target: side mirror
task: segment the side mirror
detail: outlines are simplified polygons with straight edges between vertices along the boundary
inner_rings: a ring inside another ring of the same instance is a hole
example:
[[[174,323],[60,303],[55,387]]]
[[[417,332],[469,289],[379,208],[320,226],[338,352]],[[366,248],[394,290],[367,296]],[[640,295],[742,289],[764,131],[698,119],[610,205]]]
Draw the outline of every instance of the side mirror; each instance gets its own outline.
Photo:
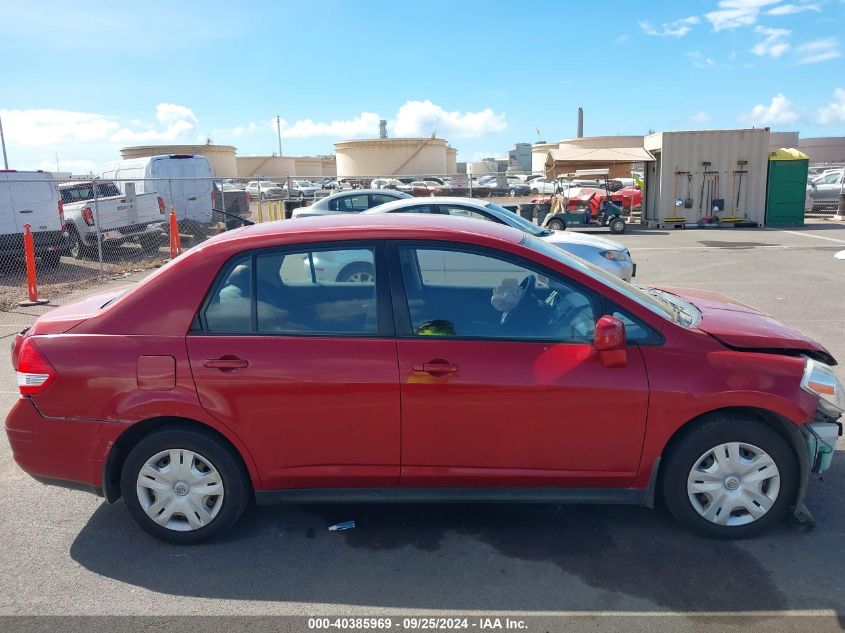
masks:
[[[624,367],[627,363],[625,324],[616,317],[605,315],[600,318],[596,324],[594,336],[594,347],[603,366],[609,368]]]

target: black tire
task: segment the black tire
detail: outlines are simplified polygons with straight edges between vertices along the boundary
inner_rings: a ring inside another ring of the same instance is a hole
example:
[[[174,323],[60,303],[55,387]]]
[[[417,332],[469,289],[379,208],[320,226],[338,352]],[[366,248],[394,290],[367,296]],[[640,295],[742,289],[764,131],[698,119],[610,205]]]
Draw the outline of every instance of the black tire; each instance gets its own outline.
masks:
[[[554,230],[565,230],[565,225],[563,221],[558,219],[553,219],[548,222],[547,228]]]
[[[512,188],[512,189],[509,190],[509,196],[512,197],[516,197],[516,190]]]
[[[789,444],[780,433],[765,423],[748,416],[732,413],[728,414],[713,414],[683,435],[666,456],[661,474],[663,498],[669,510],[679,523],[705,536],[726,539],[746,538],[757,534],[782,521],[795,500],[799,481],[799,468],[797,458]],[[688,478],[694,466],[707,452],[720,445],[738,441],[759,448],[772,458],[780,475],[780,488],[776,498],[768,511],[759,518],[743,525],[725,526],[709,521],[695,509],[688,493]]]
[[[536,195],[540,192],[539,191],[537,188],[533,188],[532,190],[531,188],[531,194]]]
[[[626,223],[621,217],[617,217],[610,220],[609,225],[610,232],[613,234],[620,234],[625,232],[626,228]]]
[[[80,260],[91,258],[92,251],[91,247],[83,242],[83,240],[75,229],[71,229],[69,232],[68,241],[68,254],[75,259]]]
[[[259,200],[263,201],[266,200],[266,196],[264,193],[260,193],[259,196]]]
[[[374,270],[372,264],[365,262],[357,262],[348,265],[341,270],[336,279],[337,282],[344,282],[348,283],[357,282],[364,282],[364,279],[356,278],[357,277],[369,275],[374,280]]]
[[[154,255],[158,253],[162,245],[162,241],[160,235],[144,235],[139,237],[139,242],[143,252],[147,255]]]
[[[196,430],[185,430],[166,428],[155,432],[143,438],[129,453],[122,467],[120,482],[121,494],[130,515],[137,524],[148,533],[164,541],[177,544],[195,544],[218,537],[234,526],[243,512],[250,498],[250,486],[247,473],[239,457],[232,448],[209,433]],[[213,465],[221,477],[224,489],[222,504],[217,514],[207,525],[190,531],[179,531],[162,526],[151,519],[141,505],[136,488],[139,472],[149,459],[158,453],[171,449],[191,450]]]

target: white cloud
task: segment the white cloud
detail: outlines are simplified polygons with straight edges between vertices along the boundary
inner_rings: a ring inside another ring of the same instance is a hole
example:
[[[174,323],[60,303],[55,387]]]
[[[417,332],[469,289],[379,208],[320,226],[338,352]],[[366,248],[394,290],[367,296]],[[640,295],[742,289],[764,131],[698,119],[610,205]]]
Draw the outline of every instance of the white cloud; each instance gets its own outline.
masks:
[[[838,40],[834,38],[827,38],[808,42],[798,47],[798,50],[801,55],[798,64],[806,64],[822,62],[837,58],[841,56]]]
[[[687,53],[687,56],[691,59],[693,64],[696,68],[703,69],[712,68],[716,66],[715,61],[700,51],[696,50]]]
[[[194,132],[198,125],[198,120],[192,111],[184,106],[166,103],[161,103],[156,106],[156,118],[159,123],[164,125],[164,129],[158,129],[153,125],[149,125],[146,130],[138,131],[127,128],[122,128],[110,136],[111,140],[117,142],[173,141],[186,137]]]
[[[315,122],[309,118],[297,121],[291,126],[287,127],[287,122],[284,123],[281,133],[284,138],[307,138],[321,136],[344,138],[365,137],[377,137],[379,121],[382,117],[375,113],[363,112],[354,119],[344,120],[335,120],[325,123]]]
[[[4,131],[7,142],[33,146],[49,146],[69,142],[78,143],[106,139],[119,127],[119,123],[112,118],[104,115],[83,112],[49,109],[30,109],[26,110],[0,110],[3,121]]]
[[[782,93],[778,93],[772,99],[770,105],[759,104],[754,106],[750,112],[742,118],[753,124],[763,124],[763,125],[792,123],[799,119],[799,115],[791,103]]]
[[[775,7],[767,11],[767,15],[779,16],[788,15],[809,11],[817,12],[821,12],[820,6],[816,4],[802,4],[798,5],[794,4],[783,4]]]
[[[491,134],[503,132],[507,127],[506,115],[495,112],[490,108],[474,112],[447,111],[428,100],[423,101],[408,101],[399,108],[395,118],[389,126],[396,136],[427,136],[436,132],[439,137],[448,139],[453,138],[481,138]]]
[[[756,22],[763,7],[780,2],[780,0],[720,0],[718,4],[719,10],[708,13],[704,16],[712,25],[715,31],[730,29],[751,25]]]
[[[666,37],[683,37],[692,30],[692,26],[698,24],[701,20],[696,16],[691,16],[663,24],[659,29],[655,27],[648,21],[640,21],[639,25],[645,33],[651,36]]]
[[[845,89],[837,87],[834,91],[834,101],[823,107],[818,110],[817,119],[818,123],[825,125],[832,124],[845,124]]]
[[[701,111],[694,114],[690,117],[690,122],[700,124],[706,123],[710,121],[711,117],[707,112]]]
[[[754,31],[763,36],[763,40],[750,49],[753,54],[760,56],[768,56],[773,58],[777,58],[784,54],[790,47],[789,43],[786,40],[792,32],[786,29],[757,26]]]

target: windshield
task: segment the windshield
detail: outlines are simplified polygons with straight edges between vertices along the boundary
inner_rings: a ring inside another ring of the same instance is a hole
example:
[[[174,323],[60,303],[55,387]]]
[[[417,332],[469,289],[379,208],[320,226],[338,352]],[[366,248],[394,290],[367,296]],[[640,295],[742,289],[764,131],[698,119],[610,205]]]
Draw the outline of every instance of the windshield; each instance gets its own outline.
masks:
[[[693,305],[674,295],[649,287],[631,284],[610,273],[605,271],[574,255],[535,237],[526,234],[522,244],[539,253],[559,261],[588,275],[605,285],[631,299],[652,312],[663,318],[685,327],[694,327],[700,320],[701,314]]]
[[[538,226],[516,214],[494,203],[489,203],[484,207],[493,211],[509,224],[517,228],[530,235],[537,237],[549,235],[551,232]]]

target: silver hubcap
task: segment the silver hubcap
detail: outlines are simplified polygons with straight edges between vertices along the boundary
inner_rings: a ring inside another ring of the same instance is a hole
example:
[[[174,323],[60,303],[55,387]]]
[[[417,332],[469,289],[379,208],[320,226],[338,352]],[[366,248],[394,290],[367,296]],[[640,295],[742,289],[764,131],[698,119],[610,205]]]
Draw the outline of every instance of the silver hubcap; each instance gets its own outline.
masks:
[[[224,496],[223,482],[218,472],[209,460],[199,454],[186,449],[169,449],[158,453],[150,458],[141,469],[138,475],[136,489],[139,502],[146,513],[153,521],[166,528],[177,531],[189,531],[198,529],[212,522],[221,509]]]
[[[759,519],[769,511],[777,499],[780,488],[780,475],[774,460],[763,450],[753,445],[740,442],[720,444],[703,454],[695,463],[689,475],[687,485],[688,495],[693,508],[703,517],[716,525],[737,526],[747,524]]]
[[[374,283],[374,277],[371,273],[367,272],[357,272],[348,276],[347,279],[348,282],[362,283]]]

